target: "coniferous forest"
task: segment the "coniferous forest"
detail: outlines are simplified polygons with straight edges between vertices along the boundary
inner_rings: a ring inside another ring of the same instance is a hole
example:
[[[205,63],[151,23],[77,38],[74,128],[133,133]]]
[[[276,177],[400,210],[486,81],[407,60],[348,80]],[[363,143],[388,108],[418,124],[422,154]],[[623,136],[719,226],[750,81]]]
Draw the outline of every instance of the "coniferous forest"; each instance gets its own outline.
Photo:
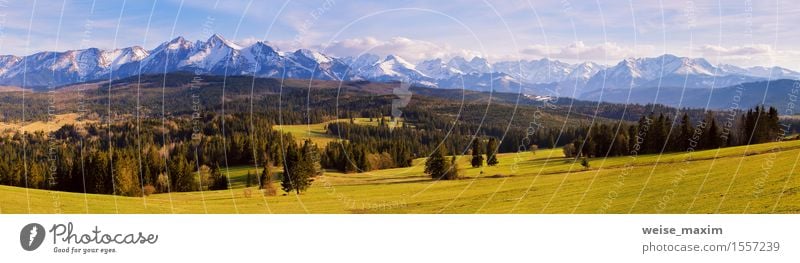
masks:
[[[773,107],[757,106],[748,110],[718,112],[699,109],[676,109],[658,105],[634,105],[558,100],[550,102],[514,99],[515,94],[498,94],[491,107],[486,107],[489,98],[486,93],[462,91],[460,98],[451,90],[414,88],[416,94],[402,111],[402,124],[391,128],[387,123],[393,121],[391,83],[347,82],[340,88],[338,82],[298,82],[232,77],[197,76],[181,74],[143,76],[143,80],[124,79],[85,90],[62,88],[55,93],[27,93],[29,101],[46,101],[49,96],[58,96],[59,112],[80,112],[87,123],[82,125],[65,125],[50,133],[5,131],[0,141],[0,184],[4,185],[75,192],[135,196],[155,193],[226,189],[230,186],[224,168],[244,165],[271,169],[285,192],[303,192],[325,170],[355,173],[379,169],[411,166],[415,158],[430,157],[425,170],[434,179],[457,179],[459,171],[450,155],[472,155],[472,167],[497,165],[496,154],[523,151],[533,148],[562,148],[567,158],[598,157],[688,151],[777,141],[793,131],[781,127],[778,111]],[[325,125],[325,133],[339,138],[321,146],[273,128],[277,125],[324,123],[333,120]],[[12,94],[2,106],[4,123],[22,121],[22,111],[13,110],[16,95]],[[27,121],[48,120],[47,110],[38,105],[27,105]],[[359,125],[353,118],[373,118],[382,120],[378,125]],[[257,181],[259,187],[267,187],[264,177],[273,177],[271,172]],[[564,107],[570,107],[570,114],[565,113]],[[471,99],[466,103],[461,99],[467,96]]]

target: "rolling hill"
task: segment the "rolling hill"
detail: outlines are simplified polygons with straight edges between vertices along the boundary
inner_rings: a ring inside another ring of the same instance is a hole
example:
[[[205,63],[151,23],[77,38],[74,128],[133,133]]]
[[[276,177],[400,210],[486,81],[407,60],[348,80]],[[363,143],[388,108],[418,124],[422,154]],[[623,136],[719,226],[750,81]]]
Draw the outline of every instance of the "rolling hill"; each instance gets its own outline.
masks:
[[[422,160],[416,160],[413,167],[382,170],[358,174],[343,174],[329,171],[316,179],[309,191],[299,195],[263,196],[253,188],[248,198],[243,184],[237,184],[230,190],[157,194],[146,198],[59,192],[0,186],[0,213],[296,213],[677,213],[800,213],[800,177],[795,176],[794,164],[800,153],[800,140],[686,153],[590,159],[591,168],[585,169],[573,161],[563,158],[560,149],[541,150],[534,154],[502,154],[499,166],[487,168],[468,168],[468,158],[457,159],[467,178],[453,181],[434,181],[422,173]],[[238,168],[230,173],[232,180],[240,180],[249,168]]]

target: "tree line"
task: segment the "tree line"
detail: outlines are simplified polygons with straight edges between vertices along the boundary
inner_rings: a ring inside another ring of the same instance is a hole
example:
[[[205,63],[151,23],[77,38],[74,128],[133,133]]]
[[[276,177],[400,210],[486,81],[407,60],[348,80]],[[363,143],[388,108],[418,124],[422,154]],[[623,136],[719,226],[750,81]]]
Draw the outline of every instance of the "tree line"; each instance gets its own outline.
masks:
[[[714,112],[708,112],[702,119],[694,120],[684,113],[678,121],[671,119],[668,115],[651,113],[646,116],[642,116],[636,124],[629,124],[621,123],[617,124],[599,123],[586,128],[587,132],[563,147],[564,155],[568,157],[594,157],[615,156],[701,150],[733,146],[764,143],[774,141],[780,136],[784,136],[785,132],[782,128],[777,110],[771,107],[758,106],[731,118],[725,118],[726,113]]]

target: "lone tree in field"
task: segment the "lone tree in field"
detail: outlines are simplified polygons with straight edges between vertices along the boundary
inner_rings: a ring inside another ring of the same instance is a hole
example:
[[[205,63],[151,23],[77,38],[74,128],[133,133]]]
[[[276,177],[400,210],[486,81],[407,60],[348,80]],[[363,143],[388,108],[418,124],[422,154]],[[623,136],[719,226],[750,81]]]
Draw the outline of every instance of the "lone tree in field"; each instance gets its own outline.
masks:
[[[455,155],[451,157],[450,163],[448,166],[446,171],[445,171],[443,179],[448,180],[454,180],[459,178],[460,176],[460,172],[456,161],[456,157]]]
[[[498,164],[499,162],[497,159],[496,155],[496,151],[498,147],[498,144],[496,139],[492,137],[488,141],[486,149],[487,159],[487,165],[490,166],[494,166]]]
[[[473,141],[472,148],[472,157],[471,164],[473,168],[477,168],[482,166],[484,158],[481,151],[481,144],[480,140],[476,139]]]
[[[259,177],[259,188],[264,190],[267,183],[271,183],[273,176],[270,165],[269,166],[269,161],[265,161],[263,165],[263,168],[261,173]]]
[[[273,174],[270,167],[269,162],[265,162],[264,167],[261,174],[259,179],[260,187],[263,191],[265,195],[270,196],[274,196],[277,192],[275,187],[273,183]]]
[[[303,154],[310,152],[311,142],[307,139],[302,148],[298,149],[296,143],[292,142],[288,143],[286,151],[286,156],[284,162],[284,171],[281,184],[283,190],[287,192],[295,191],[298,194],[308,188],[313,181],[312,177],[314,176],[314,159],[308,154]]]
[[[427,160],[425,164],[425,173],[430,175],[434,179],[443,179],[449,167],[448,163],[445,159],[446,152],[445,147],[441,146],[436,150],[435,150]]]

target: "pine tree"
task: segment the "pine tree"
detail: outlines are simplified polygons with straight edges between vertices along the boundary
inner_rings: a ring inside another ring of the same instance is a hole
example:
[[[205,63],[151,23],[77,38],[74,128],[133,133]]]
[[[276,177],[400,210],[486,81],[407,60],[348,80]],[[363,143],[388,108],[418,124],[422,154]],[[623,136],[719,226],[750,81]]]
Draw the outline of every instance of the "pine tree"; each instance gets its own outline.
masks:
[[[689,118],[688,114],[684,113],[682,117],[680,125],[680,129],[676,144],[679,148],[676,150],[686,150],[690,148],[690,147],[693,131],[690,118]]]
[[[370,166],[369,162],[367,158],[368,157],[368,153],[366,149],[364,147],[360,147],[358,151],[357,160],[356,160],[359,171],[364,172],[368,171],[370,170]]]
[[[304,155],[308,158],[311,163],[311,176],[316,176],[320,175],[324,172],[320,163],[321,159],[320,155],[319,150],[316,144],[309,140],[304,141]]]
[[[170,170],[170,174],[174,181],[172,190],[178,192],[184,192],[193,191],[197,190],[198,185],[195,176],[193,168],[194,164],[193,162],[188,162],[184,155],[179,153],[183,151],[177,151],[179,154],[171,160]]]
[[[636,125],[630,125],[628,128],[628,137],[627,148],[628,150],[623,153],[622,154],[622,155],[626,155],[631,153],[628,151],[635,151],[634,147],[636,147],[638,142],[638,130]]]
[[[284,191],[288,192],[295,191],[296,194],[299,194],[310,186],[313,181],[314,169],[315,161],[311,155],[311,151],[312,144],[310,140],[306,140],[300,150],[294,142],[287,143],[286,157],[284,161],[284,172],[281,185]]]
[[[472,150],[472,157],[471,164],[473,168],[477,168],[482,166],[484,158],[481,152],[481,145],[480,140],[476,139],[474,141],[473,139]]]
[[[711,117],[711,121],[709,127],[705,133],[705,147],[709,149],[716,149],[720,147],[721,146],[720,144],[719,131],[717,126],[716,121],[713,117]]]
[[[490,166],[494,166],[498,164],[499,162],[496,156],[496,152],[498,148],[498,144],[496,139],[492,137],[488,141],[486,149],[487,159],[487,165]]]
[[[441,146],[432,153],[426,161],[425,166],[425,173],[430,175],[434,179],[443,179],[448,168],[448,166],[445,160],[446,152],[445,147]]]
[[[252,173],[248,170],[246,176],[246,187],[248,188],[252,186],[252,181],[253,177]]]
[[[287,146],[283,165],[284,166],[281,185],[283,190],[288,193],[289,193],[295,189],[295,184],[294,180],[299,177],[296,173],[296,168],[299,164],[300,160],[300,155],[298,151],[297,146],[293,141],[289,141]]]

